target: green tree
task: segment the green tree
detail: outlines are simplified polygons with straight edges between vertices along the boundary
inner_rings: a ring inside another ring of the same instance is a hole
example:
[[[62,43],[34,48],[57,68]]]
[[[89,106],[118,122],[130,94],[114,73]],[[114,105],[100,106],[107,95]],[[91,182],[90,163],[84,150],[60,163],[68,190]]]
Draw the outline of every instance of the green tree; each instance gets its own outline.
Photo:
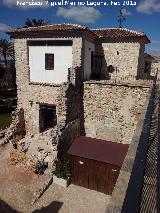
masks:
[[[41,19],[37,19],[33,18],[35,19],[26,19],[25,24],[23,27],[25,28],[32,27],[36,27],[46,25],[49,23]]]
[[[3,57],[5,62],[5,66],[7,66],[8,62],[7,64],[7,60],[10,56],[13,60],[14,59],[14,55],[13,46],[12,42],[10,42],[5,39],[1,38],[0,41],[0,56],[1,56]]]

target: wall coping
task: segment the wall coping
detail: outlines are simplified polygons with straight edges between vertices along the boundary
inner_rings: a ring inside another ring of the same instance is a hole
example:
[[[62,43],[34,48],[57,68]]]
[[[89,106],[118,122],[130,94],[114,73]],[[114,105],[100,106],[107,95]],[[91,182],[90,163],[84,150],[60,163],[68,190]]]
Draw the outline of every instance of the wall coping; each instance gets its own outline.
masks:
[[[131,82],[127,81],[129,82],[125,81],[120,81],[120,83],[117,79],[117,81],[103,80],[92,80],[84,82],[84,85],[89,85],[93,84],[98,85],[106,85],[117,86],[132,87],[137,87],[150,88],[152,86],[153,82],[153,80],[149,80],[143,81],[145,80],[141,81],[143,80],[136,80]]]

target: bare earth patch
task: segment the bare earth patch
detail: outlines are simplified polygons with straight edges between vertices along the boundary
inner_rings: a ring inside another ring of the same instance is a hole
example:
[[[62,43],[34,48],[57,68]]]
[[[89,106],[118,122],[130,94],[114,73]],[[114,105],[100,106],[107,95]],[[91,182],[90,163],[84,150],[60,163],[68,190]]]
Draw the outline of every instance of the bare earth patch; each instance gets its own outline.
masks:
[[[11,149],[9,144],[4,147],[5,148],[0,147],[0,213],[55,213],[57,212],[62,213],[105,213],[107,205],[111,197],[101,193],[76,186],[71,184],[68,188],[64,188],[54,184],[51,185],[42,196],[35,204],[31,205],[34,193],[44,184],[47,179],[47,175],[38,176],[32,172],[26,169],[19,165],[16,166],[10,165],[9,160],[10,151]]]

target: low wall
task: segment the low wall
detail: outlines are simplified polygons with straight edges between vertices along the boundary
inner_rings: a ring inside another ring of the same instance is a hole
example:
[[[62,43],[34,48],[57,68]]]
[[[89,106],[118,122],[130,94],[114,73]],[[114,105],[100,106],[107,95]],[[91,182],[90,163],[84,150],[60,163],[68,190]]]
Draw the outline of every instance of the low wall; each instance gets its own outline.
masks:
[[[131,142],[133,135],[137,125],[138,119],[142,112],[142,110],[145,105],[145,101],[147,97],[151,84],[144,84],[144,82],[138,82],[133,84],[125,83],[112,83],[105,81],[92,81],[84,83],[84,123],[86,136],[122,143],[127,144]]]
[[[151,95],[148,96],[140,118],[136,127],[129,149],[122,166],[116,185],[113,191],[111,199],[109,204],[106,210],[106,213],[115,213],[126,212],[133,213],[138,212],[142,187],[143,183],[145,166],[146,159],[148,146],[147,147],[149,137],[153,111],[154,109],[154,104],[156,88],[155,84],[152,89]]]

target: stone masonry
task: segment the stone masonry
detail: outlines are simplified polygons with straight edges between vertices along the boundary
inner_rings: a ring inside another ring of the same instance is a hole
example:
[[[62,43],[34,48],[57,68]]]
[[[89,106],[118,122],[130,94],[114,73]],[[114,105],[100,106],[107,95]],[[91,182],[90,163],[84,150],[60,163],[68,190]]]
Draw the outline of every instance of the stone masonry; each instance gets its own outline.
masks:
[[[137,42],[130,42],[132,43],[124,42],[109,43],[105,42],[107,43],[102,43],[102,48],[101,52],[103,52],[105,62],[108,66],[113,65],[114,69],[113,73],[108,73],[108,79],[113,80],[121,80],[125,79],[130,80],[136,80],[136,78],[140,78],[142,73],[144,69],[144,45]]]
[[[14,44],[16,63],[17,95],[18,93],[18,108],[23,109],[24,114],[26,137],[22,142],[26,144],[25,148],[33,155],[32,150],[38,150],[41,143],[44,152],[53,152],[54,158],[58,153],[62,154],[65,153],[68,147],[77,136],[82,135],[123,143],[130,143],[137,124],[137,121],[145,102],[151,84],[145,85],[144,81],[140,85],[136,79],[143,77],[144,67],[144,58],[145,40],[137,38],[137,34],[133,33],[134,40],[132,36],[124,39],[119,37],[114,41],[100,38],[90,30],[88,28],[80,27],[76,30],[74,25],[49,25],[38,28],[20,29],[14,30],[10,32],[14,39]],[[68,81],[60,84],[50,84],[31,82],[30,79],[29,56],[29,46],[32,41],[48,41],[67,40],[72,41],[72,66],[68,71]],[[51,105],[56,106],[57,125],[44,132],[40,132],[40,104]],[[100,69],[95,71],[100,75],[97,81],[92,81],[90,77],[86,83],[84,77],[87,72],[92,76],[93,69]],[[90,63],[91,70],[85,70],[85,61],[87,58]],[[93,48],[85,46],[86,41],[89,41],[92,47],[96,47],[94,53]],[[108,66],[111,65],[114,67],[114,71],[109,73]],[[93,58],[97,56],[96,66],[94,67]],[[84,55],[87,47],[87,56]],[[102,58],[102,65],[99,59]],[[146,37],[144,34],[142,37]]]
[[[84,113],[85,127],[86,135],[94,138],[105,139],[105,140],[128,144],[130,143],[132,138],[140,115],[145,103],[145,101],[149,91],[150,85],[146,86],[138,84],[113,84],[106,81],[102,81],[100,82],[86,82],[84,85]]]
[[[64,96],[66,95],[64,90],[67,90],[67,86],[59,85],[49,85],[33,84],[29,82],[29,74],[28,55],[28,51],[27,42],[29,39],[15,39],[14,43],[15,51],[16,62],[17,78],[17,83],[18,103],[18,107],[24,108],[26,127],[26,132],[33,135],[39,132],[39,103],[55,104],[57,107],[57,123],[63,123],[64,126],[65,124],[67,111],[66,106],[66,99]],[[73,38],[73,69],[75,69],[75,73],[81,66],[81,58],[82,38]],[[35,39],[31,39],[29,40],[37,40]],[[75,81],[72,83],[75,84]]]
[[[43,162],[47,161],[49,170],[48,174],[52,175],[55,158],[63,159],[65,156],[69,147],[76,137],[83,135],[94,138],[120,143],[129,144],[133,145],[134,134],[140,117],[143,112],[150,89],[152,81],[137,80],[146,77],[144,71],[145,64],[144,57],[145,44],[149,42],[145,34],[139,37],[137,33],[126,31],[128,37],[120,37],[111,39],[99,37],[87,28],[79,27],[75,30],[75,26],[62,24],[63,25],[49,25],[36,28],[20,29],[14,30],[10,32],[14,39],[14,44],[16,64],[16,71],[18,103],[18,109],[23,110],[23,130],[26,134],[24,138],[21,137],[18,143],[23,146],[22,152],[26,154],[28,158],[26,165],[30,167],[39,161],[43,166]],[[30,79],[29,54],[29,44],[33,41],[49,41],[68,40],[72,41],[72,65],[68,70],[68,81],[60,84],[50,84],[31,82]],[[40,132],[40,104],[56,106],[57,125],[45,131]],[[95,80],[90,80],[94,69],[100,76]],[[85,70],[86,61],[91,63],[88,69]],[[113,65],[113,72],[109,72],[109,65]],[[91,46],[85,46],[86,41],[90,42]],[[86,73],[88,77],[85,79]],[[121,172],[123,173],[123,167]]]

